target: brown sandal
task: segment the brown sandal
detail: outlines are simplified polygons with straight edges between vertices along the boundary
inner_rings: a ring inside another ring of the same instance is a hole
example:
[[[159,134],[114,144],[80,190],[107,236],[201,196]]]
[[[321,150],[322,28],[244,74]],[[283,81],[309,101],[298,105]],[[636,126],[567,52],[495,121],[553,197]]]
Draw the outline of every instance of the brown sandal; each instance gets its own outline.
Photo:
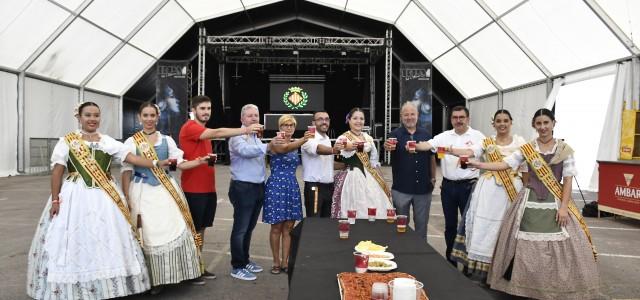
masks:
[[[270,270],[271,274],[280,274],[281,272],[281,268],[278,266],[272,266],[271,271]]]

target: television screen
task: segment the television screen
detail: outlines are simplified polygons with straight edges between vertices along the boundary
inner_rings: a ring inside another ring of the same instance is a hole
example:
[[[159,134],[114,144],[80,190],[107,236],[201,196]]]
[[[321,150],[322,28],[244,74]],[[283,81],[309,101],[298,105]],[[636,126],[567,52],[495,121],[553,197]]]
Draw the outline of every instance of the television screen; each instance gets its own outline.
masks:
[[[282,112],[311,112],[320,110],[324,110],[324,83],[279,83],[271,83],[270,88],[270,110],[273,112],[281,111]]]

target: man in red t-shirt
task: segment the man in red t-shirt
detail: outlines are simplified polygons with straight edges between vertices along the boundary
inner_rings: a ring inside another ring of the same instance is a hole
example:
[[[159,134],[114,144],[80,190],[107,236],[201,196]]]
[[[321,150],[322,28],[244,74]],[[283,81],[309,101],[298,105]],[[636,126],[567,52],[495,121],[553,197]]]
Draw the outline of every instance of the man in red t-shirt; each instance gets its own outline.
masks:
[[[191,98],[191,109],[194,119],[186,122],[180,130],[179,139],[180,148],[184,151],[184,160],[192,160],[206,156],[212,152],[211,138],[223,138],[258,132],[263,126],[259,124],[254,124],[250,127],[234,128],[221,128],[213,129],[204,127],[211,116],[211,98],[202,95]],[[204,240],[205,229],[212,226],[217,206],[217,198],[215,186],[215,169],[205,164],[191,169],[182,171],[181,180],[181,185],[187,200],[196,230]],[[214,279],[215,275],[205,270],[202,277],[192,280],[192,284],[205,284],[203,278]]]

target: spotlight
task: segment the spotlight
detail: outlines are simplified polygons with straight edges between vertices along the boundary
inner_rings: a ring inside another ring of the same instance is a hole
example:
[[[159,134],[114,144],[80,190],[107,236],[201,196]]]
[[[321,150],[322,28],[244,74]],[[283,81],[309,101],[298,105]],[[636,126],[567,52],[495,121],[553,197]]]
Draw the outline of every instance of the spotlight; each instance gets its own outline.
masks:
[[[299,55],[299,51],[297,50],[293,50],[292,54],[295,55]]]
[[[341,51],[341,55],[344,56],[348,55],[347,54],[347,52],[345,51]]]
[[[251,53],[251,51],[249,50],[245,50],[244,53],[246,55],[250,55]]]

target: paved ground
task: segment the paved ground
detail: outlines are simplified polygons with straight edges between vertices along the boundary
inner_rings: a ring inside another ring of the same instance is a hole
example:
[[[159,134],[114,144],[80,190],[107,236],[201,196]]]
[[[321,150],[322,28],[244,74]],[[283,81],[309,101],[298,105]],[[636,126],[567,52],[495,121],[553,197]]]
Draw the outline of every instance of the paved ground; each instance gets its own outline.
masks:
[[[49,176],[21,176],[0,179],[0,299],[28,299],[25,293],[26,267],[26,255],[37,223],[49,191]],[[127,297],[126,299],[285,299],[288,292],[286,275],[273,275],[263,272],[255,282],[245,282],[233,279],[228,274],[230,270],[229,238],[232,222],[232,209],[227,197],[229,172],[227,166],[219,165],[217,171],[219,197],[218,210],[213,229],[206,232],[204,256],[208,269],[218,274],[218,279],[208,281],[205,286],[175,285],[168,288],[160,295],[153,297],[148,295]],[[599,263],[602,299],[640,299],[640,221],[622,218],[587,219],[600,254]],[[445,252],[443,234],[444,223],[438,189],[434,193],[428,232],[429,243],[441,253]],[[254,233],[252,245],[252,258],[266,268],[271,266],[271,255],[268,243],[268,225],[259,223]],[[390,168],[384,168],[385,177],[390,178]],[[590,199],[595,199],[593,195],[585,195]],[[327,295],[327,299],[331,299],[332,295]]]

